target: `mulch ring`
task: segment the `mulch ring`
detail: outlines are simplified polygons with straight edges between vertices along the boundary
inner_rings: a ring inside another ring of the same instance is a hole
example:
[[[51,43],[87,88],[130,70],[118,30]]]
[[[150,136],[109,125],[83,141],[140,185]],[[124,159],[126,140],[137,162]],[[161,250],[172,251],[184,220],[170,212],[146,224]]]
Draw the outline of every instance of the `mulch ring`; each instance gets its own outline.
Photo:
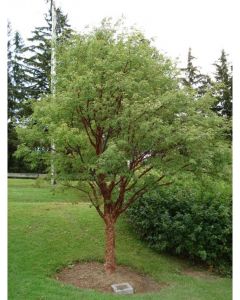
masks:
[[[160,283],[155,281],[151,278],[135,271],[128,267],[124,266],[117,266],[116,270],[113,274],[109,275],[105,273],[103,264],[96,262],[87,262],[83,263],[77,263],[67,267],[63,269],[58,273],[56,274],[55,279],[64,283],[73,285],[79,288],[86,289],[91,289],[103,292],[113,293],[111,286],[113,284],[125,283],[129,283],[134,289],[134,293],[144,293],[159,292],[162,288],[168,285],[165,283]]]

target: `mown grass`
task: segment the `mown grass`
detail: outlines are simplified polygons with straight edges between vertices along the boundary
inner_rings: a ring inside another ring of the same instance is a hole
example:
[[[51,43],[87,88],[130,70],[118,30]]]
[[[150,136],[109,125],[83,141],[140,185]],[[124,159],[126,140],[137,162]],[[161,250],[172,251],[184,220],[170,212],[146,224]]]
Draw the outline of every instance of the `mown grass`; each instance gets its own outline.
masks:
[[[90,208],[88,203],[78,202],[82,195],[74,191],[56,192],[52,194],[51,188],[46,184],[36,185],[36,181],[19,179],[17,180],[9,180],[9,294],[9,300],[65,300],[86,300],[102,300],[121,299],[158,300],[226,300],[231,299],[231,280],[227,278],[216,277],[215,279],[193,277],[182,274],[182,270],[188,265],[188,261],[183,261],[167,255],[160,255],[151,250],[135,236],[123,218],[120,219],[117,225],[117,263],[127,265],[139,271],[150,275],[157,280],[169,284],[158,293],[128,296],[119,296],[101,293],[95,291],[78,289],[72,286],[64,285],[52,278],[58,270],[74,261],[102,261],[104,250],[104,224],[93,208]]]
[[[66,188],[61,186],[57,186],[53,188],[49,185],[47,181],[40,179],[35,180],[33,179],[10,179],[9,184],[8,197],[9,201],[19,202],[23,203],[24,202],[32,202],[36,203],[41,202],[60,202],[75,203],[87,201],[86,195],[78,190],[71,188]]]

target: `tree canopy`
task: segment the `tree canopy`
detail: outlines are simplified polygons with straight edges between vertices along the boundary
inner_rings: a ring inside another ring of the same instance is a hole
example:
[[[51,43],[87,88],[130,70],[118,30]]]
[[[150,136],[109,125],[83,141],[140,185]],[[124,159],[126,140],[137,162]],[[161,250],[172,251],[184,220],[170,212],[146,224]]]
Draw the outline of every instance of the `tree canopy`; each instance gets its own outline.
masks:
[[[207,94],[195,101],[190,93],[179,87],[178,71],[170,60],[160,53],[142,33],[136,30],[120,32],[105,19],[101,26],[86,34],[77,35],[59,47],[57,57],[57,72],[56,95],[48,96],[34,104],[34,111],[31,124],[26,128],[19,128],[18,132],[23,142],[18,151],[19,155],[27,155],[27,159],[34,161],[41,156],[49,161],[53,158],[58,179],[87,193],[90,200],[106,224],[106,271],[112,272],[115,268],[114,246],[115,242],[114,225],[119,215],[143,194],[157,186],[166,186],[173,182],[177,174],[188,171],[198,174],[202,172],[218,172],[216,166],[222,167],[220,162],[226,159],[227,146],[221,141],[224,120],[216,115],[210,108],[213,99]],[[51,140],[55,142],[56,150],[53,157],[50,150]]]

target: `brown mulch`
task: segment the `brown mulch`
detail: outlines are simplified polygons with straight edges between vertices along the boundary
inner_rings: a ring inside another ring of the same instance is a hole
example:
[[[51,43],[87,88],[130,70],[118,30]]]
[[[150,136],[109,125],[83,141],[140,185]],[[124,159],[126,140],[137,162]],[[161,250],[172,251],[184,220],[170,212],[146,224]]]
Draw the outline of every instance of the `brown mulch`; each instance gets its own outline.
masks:
[[[87,289],[92,289],[103,292],[108,292],[113,293],[111,286],[113,284],[125,283],[128,282],[134,289],[134,293],[138,293],[157,292],[162,288],[166,286],[166,283],[160,283],[155,281],[151,278],[135,271],[128,267],[124,266],[117,266],[116,270],[113,274],[109,275],[105,273],[103,264],[96,262],[88,262],[84,263],[78,263],[69,267],[63,269],[58,273],[56,274],[55,278],[60,281],[66,284],[70,284],[80,288]]]

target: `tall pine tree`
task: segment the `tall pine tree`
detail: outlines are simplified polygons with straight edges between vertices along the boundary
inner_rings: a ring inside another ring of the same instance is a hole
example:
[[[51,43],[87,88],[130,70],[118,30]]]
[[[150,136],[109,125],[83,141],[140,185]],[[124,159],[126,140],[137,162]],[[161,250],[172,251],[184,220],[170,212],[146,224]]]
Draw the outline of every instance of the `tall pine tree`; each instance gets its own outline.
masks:
[[[192,54],[192,50],[193,49],[189,48],[188,55],[187,63],[187,67],[182,69],[182,72],[183,70],[185,76],[182,79],[182,81],[185,86],[195,88],[197,84],[198,85],[200,78],[201,77],[200,72],[198,69],[198,67],[194,66],[193,61],[195,59],[196,59]]]
[[[28,96],[27,85],[27,80],[26,70],[25,66],[23,62],[24,44],[23,40],[18,32],[13,33],[11,27],[10,23],[8,23],[8,43],[7,47],[8,55],[8,65],[7,69],[8,75],[8,170],[18,172],[19,168],[23,168],[24,164],[22,163],[13,156],[13,154],[16,150],[19,143],[16,131],[16,126],[24,112],[24,104],[25,100]]]
[[[19,32],[12,33],[11,26],[9,22],[8,27],[8,116],[9,122],[14,122],[18,121],[22,114],[24,100],[28,97],[28,93],[27,84],[28,78],[26,72],[26,67],[24,64],[24,43]]]
[[[213,110],[217,112],[220,115],[230,118],[232,117],[232,67],[227,60],[227,55],[224,50],[222,50],[221,55],[217,62],[213,65],[216,67],[215,77],[216,83],[214,87],[214,95],[216,99],[216,102],[213,108]]]
[[[51,9],[45,16],[46,26],[40,27],[36,27],[32,33],[32,37],[27,40],[32,44],[24,49],[27,54],[27,58],[25,58],[25,63],[27,64],[28,68],[27,72],[29,77],[29,89],[30,97],[34,99],[38,99],[44,94],[50,93],[50,80],[51,66],[51,34],[52,28],[51,13]],[[57,21],[56,27],[57,37],[57,42],[59,43],[66,38],[70,37],[72,31],[68,23],[67,16],[63,14],[60,8],[56,9]]]
[[[194,65],[194,64],[193,60],[197,58],[192,55],[192,50],[193,49],[189,48],[188,55],[187,63],[187,67],[181,69],[183,73],[182,82],[183,85],[196,91],[196,96],[199,97],[203,96],[211,87],[211,80],[209,76],[205,74],[201,74],[201,73],[198,67]]]
[[[29,168],[15,158],[13,154],[16,150],[19,143],[15,128],[17,123],[21,120],[21,117],[27,118],[32,112],[31,105],[32,101],[38,99],[44,94],[50,93],[51,54],[51,33],[52,29],[51,14],[51,10],[49,9],[48,14],[45,15],[46,26],[40,27],[36,27],[31,38],[28,39],[28,46],[25,46],[19,33],[17,31],[13,36],[10,24],[8,26],[8,121],[8,150],[9,154],[8,159],[8,170],[12,172],[18,172],[29,171]],[[57,36],[57,42],[60,43],[67,38],[71,36],[72,31],[68,23],[67,16],[63,14],[59,7],[56,12],[57,16],[57,22],[56,26]],[[44,170],[43,166],[38,166],[34,171],[38,172]]]

